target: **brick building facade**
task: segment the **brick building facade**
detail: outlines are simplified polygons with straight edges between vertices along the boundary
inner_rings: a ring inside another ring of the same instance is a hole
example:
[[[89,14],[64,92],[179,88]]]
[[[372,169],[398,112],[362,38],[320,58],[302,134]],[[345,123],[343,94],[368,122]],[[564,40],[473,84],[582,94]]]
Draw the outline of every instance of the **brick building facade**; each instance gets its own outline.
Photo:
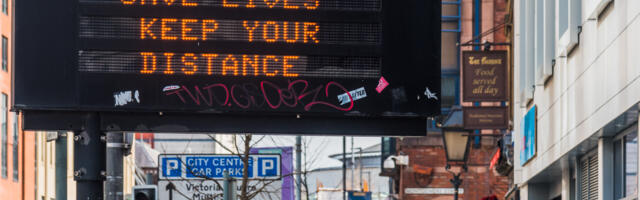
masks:
[[[426,137],[420,138],[410,138],[399,140],[398,146],[399,154],[404,154],[409,156],[410,165],[403,167],[400,183],[402,190],[400,190],[401,194],[403,200],[414,200],[431,199],[436,200],[440,199],[445,200],[450,200],[454,196],[450,194],[408,194],[405,192],[407,188],[431,188],[448,189],[453,187],[450,181],[452,177],[451,173],[446,170],[447,165],[445,151],[442,142],[441,135],[434,133]],[[501,176],[492,169],[489,169],[490,162],[497,149],[495,143],[497,139],[487,137],[482,140],[483,145],[478,148],[474,148],[470,147],[469,158],[467,162],[468,170],[462,173],[461,178],[463,181],[460,187],[464,192],[459,195],[460,199],[480,200],[480,199],[494,195],[502,199],[509,189],[509,184],[510,178],[506,176]],[[419,172],[420,168],[425,169],[431,169],[430,175]],[[454,165],[450,171],[459,172],[460,168]]]

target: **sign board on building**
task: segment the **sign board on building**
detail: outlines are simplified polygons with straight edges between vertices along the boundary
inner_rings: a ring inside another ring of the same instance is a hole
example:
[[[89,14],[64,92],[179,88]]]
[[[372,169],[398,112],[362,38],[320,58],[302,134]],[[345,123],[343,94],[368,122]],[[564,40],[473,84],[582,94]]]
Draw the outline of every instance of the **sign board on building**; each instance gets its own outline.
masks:
[[[35,0],[15,3],[15,61],[14,108],[27,114],[39,111],[97,112],[101,114],[120,115],[101,128],[113,131],[194,132],[192,125],[180,122],[181,116],[195,113],[212,116],[267,116],[272,119],[288,119],[311,120],[315,117],[349,120],[404,118],[416,120],[440,114],[440,47],[441,1],[408,0],[404,1],[384,0],[315,1],[311,0],[264,1],[186,0],[181,1],[141,0],[71,0],[63,1]],[[161,113],[182,129],[170,129],[169,122],[140,118],[137,113]],[[139,126],[126,123],[145,120],[160,124]],[[290,122],[280,124],[268,123],[263,127],[287,126]],[[239,133],[247,131],[229,128],[233,132]],[[223,131],[218,128],[208,128],[208,131]]]
[[[236,180],[236,185],[239,185],[243,176],[243,169],[244,165],[240,155],[217,155],[195,154],[164,154],[159,156],[158,175],[159,179],[158,183],[158,187],[160,199],[170,199],[174,200],[191,199],[221,199],[223,190],[222,185],[223,171],[229,171],[231,176]],[[256,154],[249,157],[248,177],[249,179],[247,192],[252,193],[256,193],[256,199],[278,199],[282,188],[281,174],[282,164],[280,155],[276,154]],[[236,187],[239,193],[240,188]]]
[[[522,149],[520,149],[520,165],[523,166],[535,156],[537,151],[536,146],[537,139],[536,132],[536,125],[537,121],[536,116],[536,106],[533,106],[526,114],[522,121],[520,126],[521,130],[520,130],[522,141]]]
[[[464,122],[464,128],[469,130],[478,129],[508,129],[509,125],[509,116],[507,107],[463,107]]]
[[[508,86],[508,75],[507,73],[508,59],[506,51],[464,51],[462,60],[463,74],[463,100],[467,102],[494,101],[507,101],[509,97]]]

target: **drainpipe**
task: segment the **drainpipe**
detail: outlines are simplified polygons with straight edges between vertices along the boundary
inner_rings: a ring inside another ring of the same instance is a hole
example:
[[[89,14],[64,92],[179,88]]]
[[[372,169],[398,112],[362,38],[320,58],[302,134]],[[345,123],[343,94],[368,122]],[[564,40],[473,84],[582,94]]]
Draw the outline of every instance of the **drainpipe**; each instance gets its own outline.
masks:
[[[481,40],[481,37],[476,37],[482,33],[481,29],[482,29],[481,25],[482,11],[482,0],[474,0],[473,7],[473,36],[478,38],[475,39],[474,43],[479,44]],[[474,136],[474,147],[479,149],[480,145],[480,139],[482,139],[478,136]],[[475,51],[481,50],[481,46],[474,45],[473,47]],[[474,130],[474,134],[478,135],[480,134],[480,130]],[[479,105],[480,107],[480,102],[474,102],[474,106],[478,107]]]

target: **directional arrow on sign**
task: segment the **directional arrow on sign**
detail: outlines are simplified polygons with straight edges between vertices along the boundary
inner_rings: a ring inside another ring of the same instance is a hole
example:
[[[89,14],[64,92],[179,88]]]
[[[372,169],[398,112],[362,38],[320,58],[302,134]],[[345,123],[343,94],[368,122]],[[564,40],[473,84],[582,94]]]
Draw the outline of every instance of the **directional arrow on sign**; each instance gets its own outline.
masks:
[[[175,190],[176,189],[174,185],[172,184],[174,183],[169,182],[169,184],[165,187],[165,191],[166,189],[169,193],[169,200],[173,200],[173,190]]]

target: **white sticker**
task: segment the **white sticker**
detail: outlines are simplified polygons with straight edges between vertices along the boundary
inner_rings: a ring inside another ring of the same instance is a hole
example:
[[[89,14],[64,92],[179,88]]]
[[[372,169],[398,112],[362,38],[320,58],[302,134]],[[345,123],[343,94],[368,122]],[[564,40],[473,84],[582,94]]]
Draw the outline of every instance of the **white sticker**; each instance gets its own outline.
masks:
[[[354,101],[368,97],[367,96],[364,86],[355,90],[349,92],[350,95],[353,100]],[[345,105],[343,104],[351,103],[351,99],[350,99],[348,94],[346,93],[342,94],[337,96],[338,100],[340,103],[340,105]]]
[[[432,93],[428,87],[427,87],[424,93],[424,94],[427,98],[428,99],[433,99],[438,100],[437,95],[437,93]]]
[[[115,106],[123,106],[133,102],[140,103],[139,95],[139,91],[137,90],[134,91],[123,91],[114,93],[113,97],[114,95]]]
[[[167,92],[168,91],[180,89],[180,86],[178,85],[169,85],[171,86],[166,86],[163,88],[163,92]]]

